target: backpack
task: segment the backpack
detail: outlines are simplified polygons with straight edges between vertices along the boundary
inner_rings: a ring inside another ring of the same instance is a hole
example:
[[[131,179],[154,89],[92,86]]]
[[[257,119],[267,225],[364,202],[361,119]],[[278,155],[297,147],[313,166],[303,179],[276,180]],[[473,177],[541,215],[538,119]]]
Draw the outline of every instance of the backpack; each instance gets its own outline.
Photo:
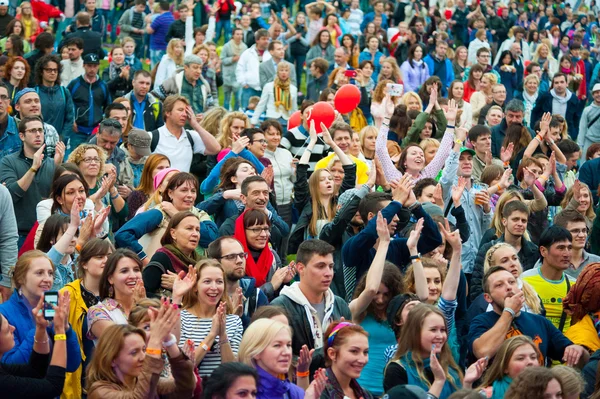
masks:
[[[206,164],[206,155],[193,153],[192,162],[190,166],[190,173],[194,174],[200,182],[206,178],[206,173],[207,169]],[[150,132],[151,138],[151,144],[150,149],[153,154],[158,144],[160,135],[157,129]],[[189,142],[193,151],[194,145],[194,141],[191,135],[188,130],[184,129]]]

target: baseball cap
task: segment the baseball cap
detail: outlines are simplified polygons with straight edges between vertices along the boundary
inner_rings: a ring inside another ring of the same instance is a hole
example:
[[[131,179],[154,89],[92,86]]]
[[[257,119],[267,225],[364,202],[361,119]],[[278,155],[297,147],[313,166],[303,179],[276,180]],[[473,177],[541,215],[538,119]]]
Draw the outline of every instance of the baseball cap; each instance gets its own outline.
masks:
[[[100,61],[97,55],[93,53],[89,53],[83,56],[83,63],[86,64],[94,64],[98,65]]]
[[[151,154],[150,145],[151,147],[151,137],[146,131],[139,129],[134,128],[129,132],[127,140],[128,144],[132,146],[135,150],[138,155],[143,156],[147,156]]]
[[[474,156],[476,155],[476,152],[474,150],[467,147],[461,147],[460,151],[461,155],[463,152],[467,152]]]
[[[396,323],[396,316],[402,307],[408,302],[413,301],[419,300],[415,294],[400,294],[392,298],[389,303],[386,312],[387,320],[389,325],[393,327]]]
[[[600,89],[600,83],[596,83],[593,88],[592,91],[592,93],[596,91],[599,91]]]
[[[411,385],[400,385],[394,387],[383,395],[382,399],[427,399],[428,395],[423,389],[417,386]]]
[[[0,6],[9,6],[9,0],[0,0]]]
[[[425,211],[431,216],[442,216],[443,218],[443,210],[437,205],[430,202],[425,202],[421,204],[421,205],[424,211]]]

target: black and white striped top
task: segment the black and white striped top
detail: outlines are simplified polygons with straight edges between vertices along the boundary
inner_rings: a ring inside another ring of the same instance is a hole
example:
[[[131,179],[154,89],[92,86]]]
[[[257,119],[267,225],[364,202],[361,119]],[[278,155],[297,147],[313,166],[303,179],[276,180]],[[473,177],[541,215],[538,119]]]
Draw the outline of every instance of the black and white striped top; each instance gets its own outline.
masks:
[[[300,159],[303,154],[308,143],[310,141],[308,133],[300,126],[286,132],[281,141],[282,146],[290,151],[295,158]],[[319,138],[311,154],[309,161],[309,172],[313,172],[317,162],[321,160],[329,147],[323,141],[322,137]]]
[[[211,331],[212,319],[201,319],[191,313],[187,310],[182,310],[181,315],[181,334],[179,346],[183,346],[188,339],[193,340],[197,348]],[[210,376],[215,369],[221,364],[221,354],[219,341],[219,337],[217,336],[212,346],[206,354],[198,367],[200,376]],[[233,354],[237,356],[243,333],[243,327],[241,319],[236,315],[226,315],[226,330],[227,334]]]

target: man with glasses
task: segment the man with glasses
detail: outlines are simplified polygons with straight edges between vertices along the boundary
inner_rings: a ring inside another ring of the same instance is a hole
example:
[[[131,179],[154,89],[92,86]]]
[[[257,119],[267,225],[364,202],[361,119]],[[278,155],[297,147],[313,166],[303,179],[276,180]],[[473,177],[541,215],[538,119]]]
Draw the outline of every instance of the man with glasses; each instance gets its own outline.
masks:
[[[81,143],[89,141],[91,135],[93,131],[99,124],[103,117],[103,111],[112,101],[109,90],[105,82],[100,79],[98,75],[99,65],[99,59],[96,54],[90,53],[83,56],[85,73],[77,78],[70,82],[67,88],[72,96],[75,112],[75,123],[73,127],[74,132],[69,139],[69,153]]]
[[[64,87],[60,85],[61,67],[60,59],[55,55],[48,55],[41,58],[38,62],[38,67],[35,71],[35,90],[39,96],[41,110],[44,121],[49,125],[53,126],[61,136],[63,141],[67,141],[71,134],[74,120],[74,111],[72,98],[70,92]],[[22,112],[22,116],[26,116]]]
[[[44,141],[44,128],[41,116],[29,116],[23,118],[19,124],[19,137],[22,142],[22,150],[4,157],[0,162],[0,183],[5,184],[9,191],[13,201],[15,213],[18,217],[19,248],[23,243],[26,237],[36,222],[36,205],[42,200],[49,197],[55,166],[61,164],[63,159],[57,151],[54,159],[43,156],[46,145]]]
[[[484,73],[491,73],[495,75],[497,79],[497,83],[501,83],[501,78],[498,72],[490,66],[491,58],[491,53],[489,49],[485,47],[483,47],[478,50],[476,54],[477,58],[477,63],[484,69]],[[469,66],[465,69],[462,81],[467,82],[471,70],[471,66]]]
[[[18,135],[18,125],[14,117],[10,116],[8,112],[8,109],[10,105],[10,99],[7,87],[3,82],[0,82],[0,159],[10,154],[20,151],[22,143]]]
[[[42,116],[40,98],[37,92],[33,89],[29,88],[25,88],[17,93],[14,98],[15,109],[19,114],[20,118],[24,118],[34,116]],[[47,123],[43,123],[44,135],[46,147],[45,150],[45,155],[50,158],[56,153],[61,157],[64,157],[65,150],[65,146],[61,141],[58,133],[54,126]],[[15,120],[19,123],[19,119]]]
[[[492,102],[484,106],[481,110],[479,115],[478,124],[482,125],[484,124],[487,113],[492,106],[496,105],[500,107],[504,110],[507,93],[505,86],[499,83],[492,86]]]
[[[584,249],[589,235],[589,231],[585,217],[575,209],[566,209],[556,215],[554,219],[555,225],[561,226],[568,230],[572,236],[571,260],[569,268],[564,272],[568,275],[576,279],[584,268],[591,263],[600,262],[600,256],[589,253]],[[593,198],[587,198],[588,203]],[[588,190],[581,190],[582,193]]]
[[[124,150],[118,147],[119,142],[121,141],[122,129],[121,123],[114,119],[109,118],[104,120],[100,123],[98,133],[88,141],[91,144],[95,144],[104,149],[107,155],[106,164],[114,166],[117,177],[120,176],[120,163],[124,161],[126,157]],[[121,196],[126,199],[132,191],[125,185],[118,184],[117,187]]]
[[[249,324],[250,320],[258,307],[268,305],[269,302],[263,290],[273,287],[271,282],[265,283],[260,289],[256,287],[256,283],[255,279],[246,275],[246,260],[248,256],[242,245],[236,238],[229,236],[222,236],[210,244],[207,249],[207,255],[219,261],[224,270],[227,283],[227,288],[228,294],[232,302],[239,306],[233,309],[242,319],[243,324],[245,329]]]

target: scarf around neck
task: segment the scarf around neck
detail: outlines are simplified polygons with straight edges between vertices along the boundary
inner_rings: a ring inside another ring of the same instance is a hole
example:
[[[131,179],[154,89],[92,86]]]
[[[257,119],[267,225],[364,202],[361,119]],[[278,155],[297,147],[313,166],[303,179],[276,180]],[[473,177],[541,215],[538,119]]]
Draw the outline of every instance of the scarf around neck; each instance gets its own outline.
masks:
[[[185,255],[181,250],[174,245],[168,244],[156,251],[161,252],[169,257],[176,272],[177,273],[183,271],[187,273],[188,267],[190,265],[194,265],[203,258],[195,251],[192,252],[190,256]]]
[[[331,367],[326,369],[327,380],[326,389],[329,398],[334,399],[342,399],[347,398],[333,371]],[[355,379],[351,379],[350,385],[356,397],[360,399],[366,399],[371,397],[367,394]]]
[[[287,111],[290,111],[292,106],[292,102],[290,90],[290,81],[289,77],[286,81],[281,81],[277,75],[274,81],[274,86],[275,108],[282,107]]]
[[[493,391],[492,392],[492,398],[490,399],[503,399],[509,387],[512,382],[512,378],[511,378],[507,375],[505,375],[502,379],[494,381],[492,384]]]
[[[259,287],[266,283],[267,276],[273,264],[274,256],[269,247],[269,243],[263,248],[257,261],[255,262],[253,256],[248,256],[246,260],[246,275],[255,278],[256,282],[256,287]],[[246,237],[244,225],[244,217],[247,210],[246,210],[236,219],[234,233],[234,237],[239,240],[243,247],[245,252],[250,253]]]
[[[126,66],[127,65],[126,61],[124,64],[120,65],[118,65],[113,62],[112,61],[109,65],[109,77],[110,79],[114,79],[118,77],[121,74],[117,70],[118,67],[120,69]]]

